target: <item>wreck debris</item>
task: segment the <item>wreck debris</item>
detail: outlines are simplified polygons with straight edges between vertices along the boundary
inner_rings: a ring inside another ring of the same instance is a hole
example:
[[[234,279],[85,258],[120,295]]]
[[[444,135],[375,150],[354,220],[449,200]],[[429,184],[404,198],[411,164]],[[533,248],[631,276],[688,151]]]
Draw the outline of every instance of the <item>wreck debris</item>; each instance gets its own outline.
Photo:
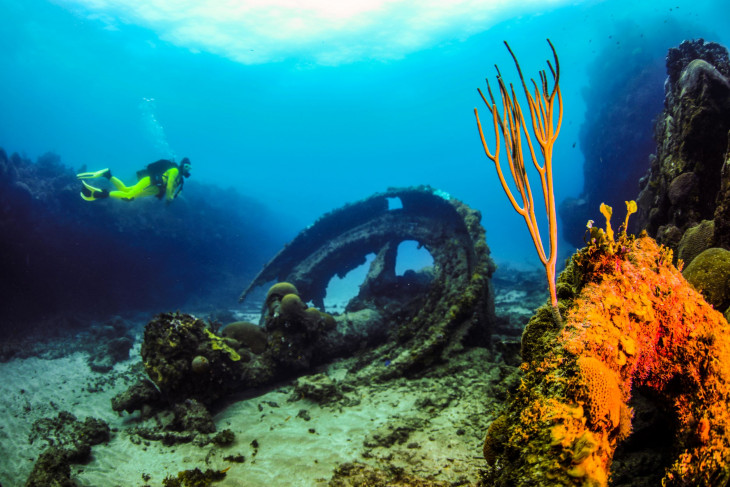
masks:
[[[260,326],[241,322],[227,326],[220,337],[205,321],[184,313],[161,313],[147,325],[141,352],[147,374],[171,405],[192,398],[206,405],[226,395],[291,377],[339,357],[370,349],[354,367],[371,380],[418,372],[430,364],[462,350],[468,340],[469,345],[487,344],[494,321],[494,304],[490,278],[495,268],[486,244],[479,213],[451,197],[427,187],[389,190],[326,215],[299,235],[266,266],[242,295],[242,300],[254,288],[276,279],[281,281],[271,286],[264,304]],[[350,301],[344,314],[335,317],[323,311],[323,302],[330,277],[343,274],[363,263],[370,252],[377,255],[357,297]],[[398,243],[413,239],[429,251],[434,261],[433,269],[396,276],[395,265]],[[139,402],[125,397],[123,410],[140,406]],[[389,210],[388,199],[398,198],[403,206]],[[306,302],[314,302],[317,307],[307,307]]]
[[[470,335],[473,344],[487,344],[495,318],[493,296],[490,278],[496,267],[490,257],[479,212],[441,191],[423,185],[415,188],[393,188],[327,214],[302,232],[269,262],[242,293],[241,302],[256,288],[272,281],[288,282],[295,286],[302,300],[323,310],[327,286],[333,276],[343,277],[351,270],[365,263],[367,254],[376,255],[359,293],[347,306],[347,312],[369,310],[378,316],[372,326],[374,334],[382,333],[383,322],[387,326],[389,366],[386,376],[397,375],[430,363],[447,350],[458,349],[463,339]],[[409,276],[396,276],[395,266],[398,244],[411,239],[429,251],[433,259],[433,276],[419,273]],[[356,344],[348,333],[337,333],[326,340],[330,358],[352,352]],[[346,315],[337,317],[339,331],[348,319]],[[389,210],[389,202],[401,202],[399,207]]]

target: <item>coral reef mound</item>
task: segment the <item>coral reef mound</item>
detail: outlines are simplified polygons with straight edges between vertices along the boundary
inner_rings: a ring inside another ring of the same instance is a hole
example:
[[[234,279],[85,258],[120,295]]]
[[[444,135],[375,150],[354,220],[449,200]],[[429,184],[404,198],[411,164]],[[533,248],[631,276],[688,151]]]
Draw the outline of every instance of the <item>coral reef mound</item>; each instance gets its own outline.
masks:
[[[615,448],[631,434],[632,411],[628,403],[633,390],[649,391],[660,407],[672,412],[674,437],[671,465],[667,465],[662,485],[724,485],[730,477],[730,416],[726,405],[730,394],[730,328],[722,315],[713,309],[672,264],[672,252],[645,235],[635,239],[622,233],[615,242],[600,230],[592,229],[593,242],[574,256],[558,282],[565,319],[563,326],[552,321],[552,314],[540,309],[523,334],[523,379],[508,408],[491,426],[483,450],[490,466],[490,485],[607,485]]]

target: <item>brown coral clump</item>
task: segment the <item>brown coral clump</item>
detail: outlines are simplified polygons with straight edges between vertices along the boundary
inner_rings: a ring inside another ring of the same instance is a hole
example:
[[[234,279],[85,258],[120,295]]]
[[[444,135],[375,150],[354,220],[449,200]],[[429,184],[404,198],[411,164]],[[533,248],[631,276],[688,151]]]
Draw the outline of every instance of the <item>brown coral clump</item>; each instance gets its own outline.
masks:
[[[527,329],[525,336],[533,340],[530,361],[523,363],[524,377],[503,419],[509,430],[499,432],[499,438],[487,438],[493,471],[493,485],[607,485],[612,458],[617,444],[630,433],[631,410],[627,404],[634,386],[646,386],[676,414],[675,460],[665,473],[663,485],[719,485],[717,481],[730,478],[730,417],[727,406],[730,395],[730,330],[724,318],[707,303],[672,264],[672,253],[647,236],[635,239],[622,233],[615,242],[602,232],[602,241],[597,240],[574,256],[570,267],[571,279],[580,278],[577,297],[568,306],[563,328],[556,333],[554,327],[544,327],[555,338],[540,342]]]
[[[273,315],[278,313],[280,303],[284,296],[291,294],[297,296],[299,295],[297,288],[292,284],[288,282],[277,282],[268,289],[264,305],[264,312]]]
[[[197,356],[192,360],[191,367],[194,373],[199,374],[204,374],[209,372],[210,368],[210,362],[206,357],[202,356]]]
[[[221,334],[224,338],[231,338],[237,341],[240,345],[249,348],[254,354],[261,354],[266,350],[268,338],[266,332],[259,326],[249,322],[241,321],[228,324],[222,329]]]

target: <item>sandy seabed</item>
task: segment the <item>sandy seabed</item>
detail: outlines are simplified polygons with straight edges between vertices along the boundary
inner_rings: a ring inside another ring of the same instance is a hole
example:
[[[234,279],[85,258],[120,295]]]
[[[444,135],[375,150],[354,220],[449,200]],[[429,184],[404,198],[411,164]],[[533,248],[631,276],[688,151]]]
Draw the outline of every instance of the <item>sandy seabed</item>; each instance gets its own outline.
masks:
[[[485,464],[480,452],[483,435],[499,409],[500,384],[512,368],[494,362],[486,349],[473,349],[417,379],[399,379],[349,389],[342,400],[323,405],[304,399],[294,399],[292,382],[247,393],[212,408],[217,431],[229,429],[236,435],[233,444],[222,448],[212,444],[202,447],[189,443],[166,446],[159,442],[142,440],[130,434],[129,429],[139,424],[139,412],[119,415],[111,409],[110,399],[134,383],[140,367],[139,338],[128,359],[107,373],[92,372],[87,363],[87,354],[77,352],[57,359],[24,358],[0,364],[0,407],[4,413],[0,422],[0,484],[4,487],[23,486],[39,454],[48,446],[44,440],[28,441],[33,422],[42,417],[54,418],[61,411],[69,411],[82,421],[89,416],[106,421],[113,431],[109,443],[93,446],[91,460],[86,464],[72,466],[72,476],[80,486],[159,486],[166,477],[191,468],[228,470],[225,479],[213,484],[220,487],[309,486],[327,485],[337,465],[356,460],[379,468],[400,467],[410,474],[467,485],[476,480],[479,469]],[[321,370],[337,382],[346,381],[351,361],[344,359]],[[238,464],[224,458],[239,455],[246,459]]]

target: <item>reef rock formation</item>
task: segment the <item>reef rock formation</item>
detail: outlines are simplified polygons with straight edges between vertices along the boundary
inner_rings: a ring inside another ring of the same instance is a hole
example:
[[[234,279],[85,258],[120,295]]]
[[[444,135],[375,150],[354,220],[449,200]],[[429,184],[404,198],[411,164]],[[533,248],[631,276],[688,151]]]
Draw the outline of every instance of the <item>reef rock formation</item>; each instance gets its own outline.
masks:
[[[262,359],[257,355],[242,356],[227,340],[213,333],[206,322],[191,315],[181,313],[159,314],[146,325],[141,353],[145,369],[150,379],[154,382],[168,402],[177,403],[191,398],[207,404],[231,392],[260,385],[271,379],[273,368],[269,362]],[[134,407],[143,405],[128,398],[125,402],[117,400],[120,409],[125,404]]]
[[[662,485],[686,485],[707,486],[724,485],[730,478],[730,415],[727,404],[730,399],[730,329],[724,317],[710,307],[672,264],[672,252],[645,235],[635,239],[623,233],[615,243],[609,233],[593,228],[593,243],[575,255],[557,283],[566,322],[556,325],[547,306],[537,312],[523,334],[523,379],[508,408],[490,427],[484,446],[484,454],[492,468],[486,485],[511,486],[556,485],[607,486],[615,448],[631,434],[633,413],[628,401],[639,387],[673,415],[674,440],[671,444],[673,459],[668,462]]]
[[[685,41],[678,48],[670,49],[667,58],[668,79],[666,84],[665,109],[656,126],[657,152],[652,158],[650,171],[642,180],[642,189],[637,201],[639,207],[637,228],[644,229],[659,242],[676,251],[683,237],[688,240],[687,232],[693,232],[695,237],[691,244],[691,251],[680,257],[693,257],[706,248],[717,247],[730,248],[730,172],[728,160],[730,127],[730,63],[727,50],[718,44],[700,40]],[[711,228],[712,237],[707,239],[707,230]],[[697,231],[698,225],[703,225],[701,232]]]
[[[226,394],[268,384],[300,373],[338,357],[350,355],[366,347],[372,347],[356,368],[367,369],[368,380],[421,372],[424,367],[463,349],[467,341],[469,345],[487,344],[494,318],[494,305],[490,277],[495,268],[486,245],[479,213],[449,196],[428,188],[393,189],[325,215],[284,248],[261,272],[242,296],[242,300],[251,289],[274,279],[283,280],[270,287],[264,303],[260,326],[243,322],[229,324],[220,334],[204,321],[183,313],[160,314],[147,325],[141,352],[147,374],[171,404],[192,399],[208,404]],[[304,304],[311,300],[321,306],[330,277],[342,275],[363,262],[368,253],[376,254],[366,281],[343,315],[334,316]],[[395,254],[400,241],[415,240],[429,250],[435,261],[432,272],[395,276]],[[125,396],[115,400],[118,410],[143,407],[144,400]],[[403,207],[388,209],[388,199],[399,199]],[[141,394],[150,388],[138,386]]]

